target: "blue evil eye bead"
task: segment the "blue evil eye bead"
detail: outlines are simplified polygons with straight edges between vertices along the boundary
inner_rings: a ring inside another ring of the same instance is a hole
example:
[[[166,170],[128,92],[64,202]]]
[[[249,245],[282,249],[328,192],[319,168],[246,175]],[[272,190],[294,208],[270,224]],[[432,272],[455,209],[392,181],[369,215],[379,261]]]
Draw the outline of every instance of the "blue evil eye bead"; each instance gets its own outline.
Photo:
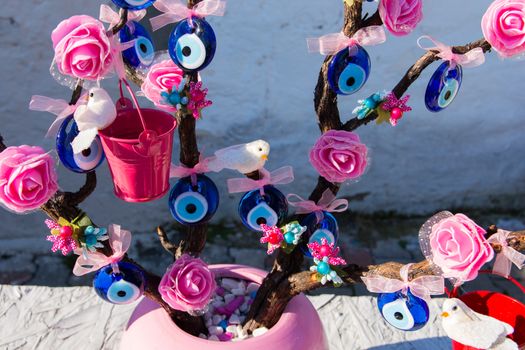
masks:
[[[216,39],[214,31],[208,22],[205,19],[193,17],[191,20],[187,19],[180,22],[172,32],[168,44],[168,49],[170,56],[176,65],[186,72],[196,72],[205,68],[213,59],[216,49]]]
[[[103,161],[105,157],[99,136],[97,136],[88,149],[83,150],[82,153],[74,154],[71,144],[74,138],[78,135],[79,131],[76,123],[71,115],[65,119],[59,129],[56,140],[56,147],[59,158],[66,168],[77,173],[86,173],[91,171],[98,167]]]
[[[217,187],[211,179],[204,175],[198,174],[195,186],[192,185],[190,177],[180,178],[171,190],[169,198],[169,205],[172,216],[181,224],[189,225],[202,223],[210,220],[217,210],[219,203],[219,195]]]
[[[425,102],[427,109],[433,112],[438,112],[449,106],[457,95],[461,85],[463,72],[461,66],[457,65],[452,69],[449,61],[445,61],[437,69],[432,76],[428,84],[425,95]]]
[[[322,239],[325,238],[328,244],[332,243],[337,244],[338,236],[339,234],[337,221],[331,213],[324,211],[320,212],[315,212],[308,215],[299,223],[307,228],[303,235],[303,244],[301,244],[301,249],[306,257],[312,257],[312,256],[307,246],[307,244],[315,242],[322,243]]]
[[[93,286],[97,294],[104,300],[114,304],[128,304],[133,302],[143,295],[145,287],[145,279],[143,271],[140,268],[133,264],[122,261],[118,263],[119,272],[115,273],[111,265],[108,265],[98,270],[93,279]]]
[[[264,188],[264,195],[262,195],[258,189],[248,192],[241,198],[238,209],[242,221],[245,226],[254,231],[262,231],[260,225],[265,224],[269,226],[277,226],[286,218],[288,211],[288,205],[285,196],[276,187],[267,184]]]
[[[121,8],[127,9],[130,10],[140,10],[148,7],[152,5],[155,1],[156,0],[112,0],[114,4]]]
[[[378,307],[383,317],[389,324],[398,329],[406,331],[413,331],[421,328],[429,321],[429,309],[427,303],[422,299],[413,295],[408,288],[407,296],[400,291],[393,293],[382,293],[378,295]]]
[[[141,24],[135,21],[129,21],[119,33],[121,43],[123,43],[135,40],[134,46],[123,51],[122,55],[125,62],[133,67],[147,67],[151,65],[155,57],[155,48],[151,36]]]
[[[350,48],[346,48],[338,52],[332,59],[329,65],[327,74],[328,82],[331,88],[335,93],[343,95],[349,95],[355,93],[363,87],[369,76],[371,65],[370,58],[366,50],[361,46],[357,44]]]

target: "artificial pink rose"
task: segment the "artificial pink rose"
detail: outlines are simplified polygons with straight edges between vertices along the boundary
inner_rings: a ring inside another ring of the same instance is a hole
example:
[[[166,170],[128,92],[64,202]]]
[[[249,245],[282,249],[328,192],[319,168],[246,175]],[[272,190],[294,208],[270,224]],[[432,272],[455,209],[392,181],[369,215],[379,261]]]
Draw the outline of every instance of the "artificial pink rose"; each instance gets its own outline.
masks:
[[[380,16],[387,29],[395,36],[403,36],[408,34],[414,30],[417,25],[423,18],[422,9],[422,0],[380,0],[379,7],[378,7]]]
[[[94,18],[84,15],[74,16],[61,22],[53,31],[51,37],[55,54],[54,60],[60,73],[78,78],[92,80],[97,80],[104,77],[109,71],[112,65],[112,60],[110,40],[107,35],[103,24]]]
[[[486,231],[466,216],[462,214],[456,214],[441,220],[432,226],[431,232],[429,237],[432,254],[432,261],[441,268],[444,277],[449,278],[454,278],[462,282],[472,280],[476,278],[481,267],[493,258],[494,252],[491,246],[484,237]]]
[[[141,87],[143,94],[151,101],[155,104],[155,106],[168,112],[176,112],[177,108],[164,97],[160,94],[163,93],[168,94],[177,89],[183,79],[184,72],[170,59],[169,60],[165,60],[151,66],[145,79]]]
[[[481,24],[484,37],[499,54],[504,57],[508,57],[525,52],[525,0],[496,0],[490,6],[484,15]]]
[[[174,309],[183,311],[200,310],[204,309],[208,304],[213,296],[216,286],[214,275],[209,269],[207,265],[200,259],[191,257],[190,255],[184,254],[171,265],[169,266],[160,283],[158,289],[162,298],[168,305]]]
[[[31,146],[24,145],[16,147],[9,147],[0,153],[0,203],[9,209],[17,213],[24,213],[38,208],[47,202],[58,189],[57,178],[54,159],[41,148]]]
[[[354,133],[340,130],[330,130],[322,135],[310,151],[309,158],[312,165],[327,181],[340,183],[350,179],[355,179],[361,176],[365,171],[367,164],[367,148],[365,144],[361,143],[358,135]]]

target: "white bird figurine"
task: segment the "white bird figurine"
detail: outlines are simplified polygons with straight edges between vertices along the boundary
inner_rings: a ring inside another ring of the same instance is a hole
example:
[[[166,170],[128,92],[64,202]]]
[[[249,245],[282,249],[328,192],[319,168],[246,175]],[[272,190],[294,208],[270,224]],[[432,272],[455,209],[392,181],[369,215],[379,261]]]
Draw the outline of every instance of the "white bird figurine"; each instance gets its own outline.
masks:
[[[208,164],[208,169],[211,171],[217,172],[223,169],[229,169],[236,170],[243,174],[247,174],[260,169],[264,167],[265,162],[267,161],[270,150],[270,146],[265,140],[257,140],[245,144],[241,144],[232,146],[216,151],[213,157],[210,157]]]
[[[91,144],[94,140],[98,133],[98,130],[102,130],[112,124],[116,117],[117,113],[115,105],[108,93],[103,88],[96,87],[89,90],[87,97],[87,104],[78,106],[74,114],[74,118],[79,129],[79,133],[72,142],[72,146],[74,154],[80,153],[84,150],[89,148]]]
[[[514,332],[513,327],[506,323],[498,320],[492,317],[477,313],[472,310],[462,301],[456,298],[446,299],[443,305],[442,320],[443,327],[448,337],[461,344],[481,349],[518,350],[517,344],[506,336]]]

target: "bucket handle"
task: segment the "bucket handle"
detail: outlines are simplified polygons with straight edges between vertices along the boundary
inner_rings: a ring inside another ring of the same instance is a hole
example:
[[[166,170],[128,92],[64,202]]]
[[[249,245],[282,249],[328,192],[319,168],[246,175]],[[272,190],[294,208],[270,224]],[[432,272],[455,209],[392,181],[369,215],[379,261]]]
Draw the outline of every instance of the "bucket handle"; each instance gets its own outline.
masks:
[[[525,286],[521,284],[521,283],[511,276],[506,276],[502,274],[494,272],[491,270],[480,270],[479,273],[483,274],[500,276],[508,280],[514,284],[517,287],[525,294]],[[447,289],[446,288],[446,293],[449,298],[453,298],[457,297],[459,290],[460,286],[455,286],[451,291]]]
[[[139,118],[141,122],[144,131],[148,130],[146,125],[145,118],[144,118],[136,97],[129,84],[125,79],[119,79],[119,83],[120,97],[124,99],[122,84],[123,82],[131,96],[132,100],[139,115]]]

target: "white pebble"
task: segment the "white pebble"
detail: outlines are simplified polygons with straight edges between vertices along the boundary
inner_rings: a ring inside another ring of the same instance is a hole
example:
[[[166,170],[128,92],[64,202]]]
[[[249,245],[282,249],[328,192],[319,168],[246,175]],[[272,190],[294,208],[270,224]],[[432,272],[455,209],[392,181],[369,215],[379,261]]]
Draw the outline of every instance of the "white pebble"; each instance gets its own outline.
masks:
[[[246,317],[244,316],[240,316],[239,319],[241,324],[245,321]]]
[[[218,335],[223,333],[223,331],[222,327],[218,326],[211,326],[207,328],[210,335]]]
[[[206,327],[210,327],[214,324],[212,324],[212,319],[206,319],[205,322]]]
[[[208,340],[215,341],[220,341],[218,337],[216,335],[212,335],[208,337]]]
[[[225,305],[225,302],[219,301],[213,301],[212,304],[213,307],[216,308],[220,307]]]
[[[229,319],[229,323],[232,324],[239,324],[241,323],[240,320],[239,316],[237,314],[233,314]]]
[[[214,315],[212,319],[213,325],[217,325],[226,317],[224,316],[218,315]]]
[[[239,309],[237,309],[233,312],[235,313],[233,314],[240,315],[240,313]]]
[[[256,329],[252,332],[252,334],[255,338],[256,337],[260,336],[266,333],[269,330],[265,327],[261,327]]]
[[[248,335],[248,334],[244,332],[241,325],[237,325],[237,338],[240,339],[245,339]]]
[[[199,334],[199,338],[205,339],[209,339],[208,338],[205,334],[201,333]]]
[[[245,294],[245,290],[240,288],[236,288],[231,290],[232,293],[237,296],[242,296],[240,295],[244,296]]]
[[[233,289],[238,287],[238,281],[233,279],[227,278],[223,278],[221,284],[222,287],[230,291]]]
[[[226,332],[231,333],[236,337],[237,335],[237,327],[234,325],[230,325],[226,327]]]
[[[246,288],[246,293],[249,294],[253,292],[258,290],[259,289],[259,285],[255,283],[252,282],[251,284],[250,282]]]
[[[246,312],[248,310],[248,306],[247,303],[243,303],[240,307],[239,310],[242,312]]]
[[[227,294],[224,296],[225,304],[229,304],[230,302],[236,298],[237,297],[233,294]]]

